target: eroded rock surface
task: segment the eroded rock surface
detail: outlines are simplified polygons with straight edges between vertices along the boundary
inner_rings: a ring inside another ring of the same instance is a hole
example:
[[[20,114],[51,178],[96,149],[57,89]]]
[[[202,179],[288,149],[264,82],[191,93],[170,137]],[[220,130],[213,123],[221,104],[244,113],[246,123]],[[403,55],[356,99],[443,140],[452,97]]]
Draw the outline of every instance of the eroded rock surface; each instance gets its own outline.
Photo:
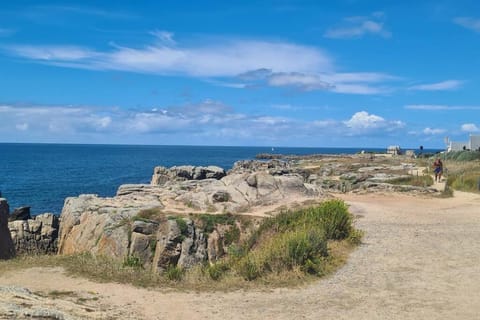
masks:
[[[170,168],[156,167],[150,184],[130,184],[120,186],[115,197],[103,198],[91,194],[66,199],[62,213],[59,241],[59,254],[87,252],[112,256],[132,264],[140,264],[157,272],[163,272],[171,266],[186,268],[208,261],[212,263],[223,256],[231,244],[232,234],[240,236],[246,232],[240,222],[217,223],[207,226],[199,217],[206,213],[214,215],[229,213],[247,215],[251,212],[258,212],[267,207],[273,210],[277,207],[311,199],[319,200],[327,196],[326,192],[356,192],[393,191],[423,193],[437,192],[431,188],[396,185],[388,182],[407,177],[413,164],[393,163],[377,159],[353,157],[327,157],[286,160],[276,159],[265,161],[238,161],[226,175],[223,169],[216,167],[179,166]]]
[[[29,219],[23,220],[19,220],[9,221],[8,226],[17,254],[51,254],[57,252],[57,244],[59,224],[58,217],[51,213],[45,213]]]

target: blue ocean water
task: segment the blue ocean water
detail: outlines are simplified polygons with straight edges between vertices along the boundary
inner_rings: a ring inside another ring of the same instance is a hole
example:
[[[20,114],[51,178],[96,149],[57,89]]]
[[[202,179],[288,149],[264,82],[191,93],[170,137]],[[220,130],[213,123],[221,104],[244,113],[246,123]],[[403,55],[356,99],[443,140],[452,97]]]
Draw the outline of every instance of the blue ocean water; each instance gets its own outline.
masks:
[[[114,196],[119,185],[127,183],[149,183],[155,166],[194,165],[217,165],[227,170],[231,168],[235,161],[255,158],[258,153],[300,154],[353,154],[361,150],[370,151],[384,151],[384,149],[366,148],[288,148],[276,147],[274,151],[268,147],[185,146],[92,145],[44,144],[18,144],[0,143],[0,189],[2,196],[8,199],[11,209],[22,206],[31,206],[32,215],[47,212],[60,213],[66,197],[87,193],[97,194],[101,196]]]

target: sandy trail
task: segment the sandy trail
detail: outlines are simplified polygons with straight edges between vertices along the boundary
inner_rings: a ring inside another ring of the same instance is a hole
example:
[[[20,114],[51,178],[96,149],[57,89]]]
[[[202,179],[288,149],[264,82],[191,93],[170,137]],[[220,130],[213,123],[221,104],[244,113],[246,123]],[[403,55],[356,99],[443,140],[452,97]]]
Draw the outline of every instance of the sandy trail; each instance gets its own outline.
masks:
[[[364,243],[351,255],[347,264],[334,275],[299,289],[280,289],[253,292],[239,291],[227,293],[161,292],[117,284],[99,284],[84,279],[67,277],[58,269],[32,269],[7,273],[0,276],[0,285],[17,285],[26,287],[34,291],[65,290],[95,293],[100,300],[90,303],[98,307],[102,306],[104,313],[94,315],[102,319],[107,313],[122,319],[475,319],[480,317],[480,222],[480,195],[455,192],[455,198],[431,199],[401,195],[342,195],[355,215],[359,215],[357,226],[366,232]]]

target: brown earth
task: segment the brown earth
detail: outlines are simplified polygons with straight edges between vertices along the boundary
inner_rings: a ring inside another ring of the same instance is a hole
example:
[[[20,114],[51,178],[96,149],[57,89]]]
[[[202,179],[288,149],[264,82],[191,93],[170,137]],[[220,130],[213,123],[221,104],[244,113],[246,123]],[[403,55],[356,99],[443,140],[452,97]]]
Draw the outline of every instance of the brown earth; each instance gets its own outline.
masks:
[[[456,192],[453,198],[439,199],[425,198],[394,194],[344,195],[340,196],[350,205],[351,212],[358,216],[356,223],[358,227],[366,232],[363,244],[351,254],[347,264],[333,275],[301,288],[256,291],[212,292],[169,292],[143,289],[121,284],[101,284],[78,278],[69,277],[59,268],[34,268],[0,274],[0,286],[11,285],[25,287],[34,292],[72,291],[74,298],[61,297],[57,299],[37,300],[46,306],[85,318],[112,319],[478,319],[480,315],[480,195]]]

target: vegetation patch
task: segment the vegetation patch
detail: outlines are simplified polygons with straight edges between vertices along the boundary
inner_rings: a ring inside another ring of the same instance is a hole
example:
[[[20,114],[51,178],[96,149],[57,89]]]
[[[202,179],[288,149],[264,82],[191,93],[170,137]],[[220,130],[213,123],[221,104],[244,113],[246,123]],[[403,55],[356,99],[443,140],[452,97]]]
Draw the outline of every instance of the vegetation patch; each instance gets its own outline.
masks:
[[[466,162],[460,161],[447,161],[446,166],[447,170],[445,175],[447,180],[447,188],[466,192],[480,192],[480,161],[470,161]]]
[[[442,158],[446,160],[452,160],[462,162],[467,161],[480,160],[480,152],[478,151],[453,151],[446,153],[446,155],[442,155]]]
[[[195,217],[198,217],[201,223],[202,227],[206,233],[210,233],[214,230],[216,225],[218,224],[225,225],[234,225],[236,220],[240,217],[230,214],[201,214],[199,215],[195,215]]]
[[[421,187],[425,187],[432,186],[433,184],[433,178],[429,175],[421,175],[417,176],[414,176],[402,177],[394,179],[387,181],[391,184],[398,185],[407,185]]]
[[[133,217],[133,220],[145,221],[146,222],[153,221],[160,222],[165,220],[165,215],[162,211],[161,208],[148,208],[150,209],[145,209],[140,211],[137,215]]]
[[[128,256],[123,261],[105,256],[95,256],[90,253],[62,256],[40,256],[20,257],[7,261],[0,261],[0,272],[32,267],[62,267],[68,273],[85,277],[100,282],[112,282],[127,283],[144,287],[173,287],[177,289],[198,290],[229,290],[243,288],[294,286],[330,273],[345,263],[350,251],[361,242],[363,233],[355,229],[352,224],[353,218],[344,202],[339,200],[330,200],[308,208],[281,211],[278,215],[263,220],[256,230],[245,241],[240,241],[240,231],[234,216],[230,215],[202,215],[204,227],[213,229],[217,223],[231,226],[226,236],[231,243],[227,248],[227,255],[215,263],[197,266],[186,270],[172,265],[160,275],[144,269],[136,257]]]

